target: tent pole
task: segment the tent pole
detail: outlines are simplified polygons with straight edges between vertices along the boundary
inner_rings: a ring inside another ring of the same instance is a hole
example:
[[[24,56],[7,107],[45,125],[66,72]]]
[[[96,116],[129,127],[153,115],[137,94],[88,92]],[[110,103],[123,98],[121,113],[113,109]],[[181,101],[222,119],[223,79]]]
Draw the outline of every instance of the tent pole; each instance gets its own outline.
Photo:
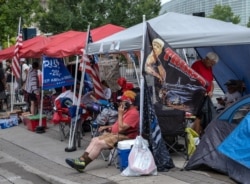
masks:
[[[45,127],[42,126],[42,122],[43,108],[43,103],[44,91],[42,88],[41,93],[41,95],[40,100],[41,98],[40,103],[40,109],[37,111],[40,112],[39,115],[39,125],[40,126],[36,127],[36,133],[44,133],[45,131]],[[42,61],[42,67],[41,76],[42,74],[41,81],[41,89],[43,86],[43,73],[44,69],[43,60]]]
[[[73,148],[74,134],[72,131],[73,129],[74,131],[73,122],[74,121],[71,117],[70,132],[68,146],[69,147],[64,150],[67,151],[75,151],[75,148]],[[73,93],[75,97],[76,92],[77,80],[77,75],[78,59],[78,55],[77,58],[75,65],[75,72],[74,85],[74,89]],[[73,98],[73,105],[74,105],[78,102],[75,102],[75,98]]]
[[[77,125],[78,113],[81,99],[81,95],[83,86],[83,81],[85,73],[85,63],[83,60],[84,64],[83,71],[81,77],[80,88],[78,96],[78,100],[77,105],[76,114],[74,126],[73,128],[73,124],[73,120],[71,120],[70,134],[68,148],[65,148],[65,151],[73,151],[77,148],[72,148],[74,139],[75,130]],[[77,56],[76,66],[75,71],[75,79],[74,92],[74,96],[76,92],[77,73],[78,66],[79,60],[79,56]],[[87,48],[88,42],[89,33],[90,29],[90,25],[88,25],[87,39],[86,40],[85,49]],[[83,53],[84,55],[84,51],[83,49]],[[73,104],[75,104],[74,102],[73,100]],[[73,133],[72,130],[72,128],[73,129]],[[70,150],[71,149],[73,150]]]
[[[140,129],[139,131],[141,136],[142,132],[143,118],[144,101],[144,78],[142,74],[143,68],[144,53],[145,41],[145,36],[146,26],[145,15],[143,15],[143,28],[142,32],[143,30],[142,39],[142,48],[140,52],[141,52],[140,69]]]

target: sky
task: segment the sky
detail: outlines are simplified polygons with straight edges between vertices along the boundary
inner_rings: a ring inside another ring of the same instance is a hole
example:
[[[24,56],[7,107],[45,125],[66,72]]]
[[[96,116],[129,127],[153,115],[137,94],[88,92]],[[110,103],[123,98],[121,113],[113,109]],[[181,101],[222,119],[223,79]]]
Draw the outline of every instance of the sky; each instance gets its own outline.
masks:
[[[163,4],[170,1],[171,0],[161,0],[161,4]]]

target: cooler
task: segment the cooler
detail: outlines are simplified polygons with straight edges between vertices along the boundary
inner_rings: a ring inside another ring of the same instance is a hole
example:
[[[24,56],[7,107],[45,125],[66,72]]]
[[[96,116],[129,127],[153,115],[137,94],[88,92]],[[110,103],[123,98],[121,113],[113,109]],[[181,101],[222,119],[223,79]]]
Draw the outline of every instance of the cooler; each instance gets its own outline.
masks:
[[[35,115],[32,115],[27,117],[27,123],[26,121],[27,129],[31,131],[35,131],[36,127],[39,126],[39,122],[40,116],[39,114]],[[42,126],[46,128],[47,128],[46,117],[46,115],[42,115]]]
[[[118,159],[120,171],[123,171],[128,165],[128,157],[132,147],[134,144],[135,140],[133,139],[134,140],[129,140],[119,141],[118,144],[117,148],[118,152]]]

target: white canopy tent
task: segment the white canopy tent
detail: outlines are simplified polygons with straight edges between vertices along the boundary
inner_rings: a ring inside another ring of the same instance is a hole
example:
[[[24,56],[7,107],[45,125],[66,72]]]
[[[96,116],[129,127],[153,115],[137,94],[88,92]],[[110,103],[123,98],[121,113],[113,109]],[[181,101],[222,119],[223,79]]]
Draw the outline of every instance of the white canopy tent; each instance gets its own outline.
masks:
[[[250,29],[239,25],[234,24],[213,19],[194,16],[175,13],[170,12],[157,17],[147,21],[156,32],[166,41],[174,48],[188,48],[192,47],[213,46],[231,45],[240,44],[250,44]],[[143,23],[140,23],[125,30],[112,35],[89,45],[88,54],[99,53],[108,53],[120,51],[140,50],[142,45],[142,29]]]
[[[234,24],[213,19],[175,13],[170,12],[149,20],[147,21],[151,26],[163,39],[170,44],[172,48],[195,48],[201,57],[204,57],[208,51],[214,51],[219,55],[220,61],[215,67],[213,67],[215,78],[222,89],[225,90],[224,83],[230,79],[236,79],[243,80],[247,86],[246,93],[250,93],[250,79],[248,75],[250,68],[248,61],[250,57],[250,30],[249,28]],[[88,54],[95,54],[97,53],[102,54],[129,51],[140,51],[142,47],[143,23],[140,23],[125,30],[88,45]]]

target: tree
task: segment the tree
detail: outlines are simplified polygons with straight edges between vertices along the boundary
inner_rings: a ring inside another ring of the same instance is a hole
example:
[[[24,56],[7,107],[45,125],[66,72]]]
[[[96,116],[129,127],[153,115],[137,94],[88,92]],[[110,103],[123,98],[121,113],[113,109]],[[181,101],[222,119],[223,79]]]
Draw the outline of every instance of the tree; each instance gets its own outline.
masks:
[[[2,45],[5,49],[8,45],[8,40],[10,41],[10,45],[12,45],[15,43],[15,39],[17,35],[18,24],[19,18],[20,16],[22,19],[22,27],[29,27],[33,24],[32,23],[36,22],[36,14],[42,13],[43,11],[42,7],[40,5],[40,0],[0,0],[0,45]]]
[[[250,28],[250,17],[249,17],[247,25],[248,28]]]
[[[239,15],[234,15],[234,13],[232,11],[231,7],[228,5],[215,5],[213,11],[213,13],[208,17],[220,20],[227,22],[232,22],[234,24],[238,24],[241,20]]]
[[[48,12],[40,17],[39,23],[39,27],[42,32],[50,32],[54,34],[59,33],[70,30],[70,29],[78,31],[85,31],[89,23],[92,29],[100,26],[109,23],[126,27],[129,27],[138,23],[142,22],[142,15],[145,14],[147,19],[150,19],[157,16],[159,13],[161,6],[160,0],[50,0],[48,6]]]

